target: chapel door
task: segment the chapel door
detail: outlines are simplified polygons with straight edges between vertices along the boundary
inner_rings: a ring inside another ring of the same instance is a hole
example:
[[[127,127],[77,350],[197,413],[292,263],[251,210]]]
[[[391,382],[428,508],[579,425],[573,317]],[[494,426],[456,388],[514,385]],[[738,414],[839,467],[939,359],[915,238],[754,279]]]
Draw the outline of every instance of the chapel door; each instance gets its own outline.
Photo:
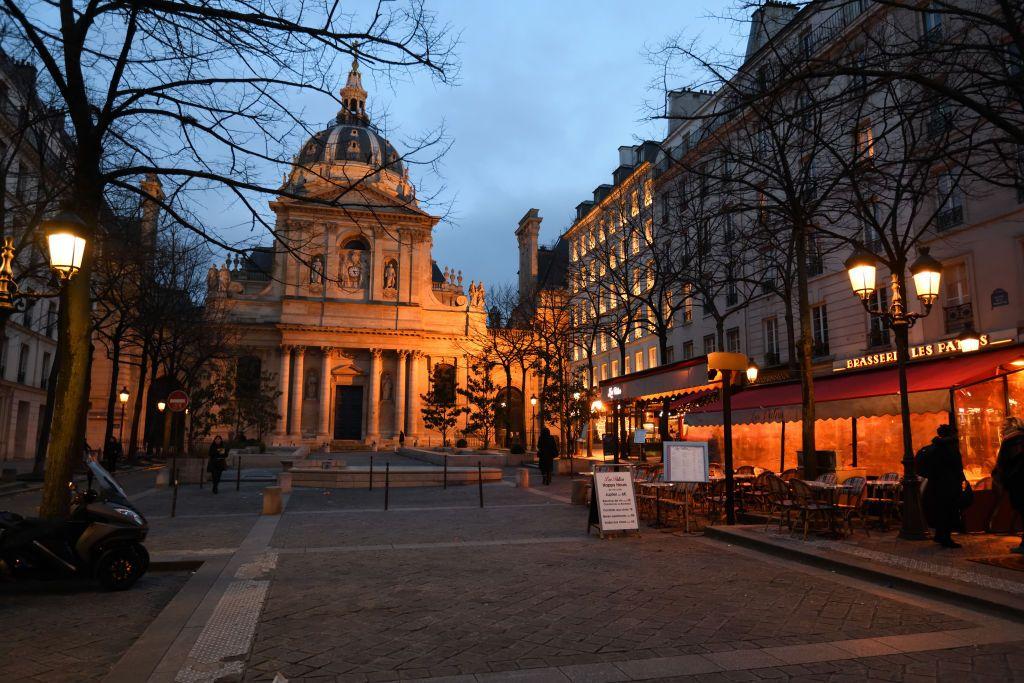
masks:
[[[336,386],[334,436],[335,440],[362,440],[362,422],[363,386]]]

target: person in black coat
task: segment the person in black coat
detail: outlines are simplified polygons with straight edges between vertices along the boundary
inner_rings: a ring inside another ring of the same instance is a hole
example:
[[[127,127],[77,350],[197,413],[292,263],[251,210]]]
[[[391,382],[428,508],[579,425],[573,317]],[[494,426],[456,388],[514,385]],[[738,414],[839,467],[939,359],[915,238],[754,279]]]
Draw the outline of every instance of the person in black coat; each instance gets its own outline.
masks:
[[[222,439],[218,434],[210,445],[208,458],[207,469],[211,476],[212,480],[212,493],[217,494],[220,481],[223,472],[227,466],[227,454]]]
[[[966,480],[955,427],[945,424],[938,428],[936,438],[918,454],[918,474],[927,478],[922,503],[926,518],[934,529],[933,541],[947,548],[960,548],[960,544],[953,541],[951,535],[953,529],[959,527],[963,484]]]
[[[554,438],[547,427],[541,427],[537,445],[537,455],[539,468],[542,474],[542,483],[548,486],[551,482],[554,461],[558,454],[558,446]]]
[[[1024,516],[1024,424],[1020,419],[1013,417],[1008,417],[1004,422],[1001,433],[1002,440],[998,453],[996,465],[992,473],[993,478],[1008,495],[1012,506],[1017,513]],[[1017,547],[1011,548],[1011,552],[1024,554],[1024,536]]]
[[[121,445],[112,434],[107,441],[104,448],[104,457],[107,470],[112,473],[116,472],[117,461],[121,457],[122,453]]]

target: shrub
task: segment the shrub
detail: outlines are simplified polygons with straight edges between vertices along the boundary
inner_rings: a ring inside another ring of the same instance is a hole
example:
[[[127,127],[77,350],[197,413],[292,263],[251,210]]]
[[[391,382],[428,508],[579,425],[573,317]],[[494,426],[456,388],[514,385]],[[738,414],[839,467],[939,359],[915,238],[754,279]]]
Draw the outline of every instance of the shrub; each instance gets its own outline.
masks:
[[[525,453],[525,450],[522,444],[518,442],[516,442],[511,445],[510,449],[510,453],[516,455],[520,455]]]
[[[456,447],[459,448],[466,448],[468,447],[468,443],[466,439],[464,438],[459,438],[456,442]]]

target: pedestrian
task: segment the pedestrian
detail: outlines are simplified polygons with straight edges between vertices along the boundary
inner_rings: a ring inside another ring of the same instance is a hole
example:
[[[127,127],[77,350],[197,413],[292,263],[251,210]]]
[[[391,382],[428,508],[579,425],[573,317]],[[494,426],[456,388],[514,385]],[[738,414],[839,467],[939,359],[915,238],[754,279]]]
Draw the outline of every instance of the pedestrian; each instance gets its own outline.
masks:
[[[207,467],[207,471],[211,474],[212,482],[212,492],[217,495],[221,476],[227,465],[227,455],[224,447],[222,438],[218,435],[214,439],[209,449],[209,453]]]
[[[1009,417],[1004,420],[1001,432],[1001,442],[995,467],[992,473],[992,477],[1009,496],[1012,507],[1020,515],[1024,515],[1024,422],[1015,417]],[[1012,553],[1024,554],[1024,536],[1022,536],[1021,544],[1010,549]]]
[[[405,440],[405,435],[404,430],[400,430],[399,439],[399,446],[400,448],[404,448]]]
[[[931,443],[920,450],[916,456],[918,474],[927,478],[922,501],[925,517],[934,530],[933,540],[945,548],[957,548],[962,547],[951,538],[952,529],[959,527],[961,510],[966,506],[964,485],[966,481],[956,428],[948,423],[938,427],[936,436]]]
[[[122,449],[120,443],[111,434],[106,443],[104,449],[104,456],[107,470],[112,473],[116,472],[117,461],[122,456]]]
[[[554,461],[558,454],[558,447],[557,443],[547,427],[542,427],[537,444],[537,455],[539,468],[542,474],[542,481],[544,485],[550,485],[551,481]]]

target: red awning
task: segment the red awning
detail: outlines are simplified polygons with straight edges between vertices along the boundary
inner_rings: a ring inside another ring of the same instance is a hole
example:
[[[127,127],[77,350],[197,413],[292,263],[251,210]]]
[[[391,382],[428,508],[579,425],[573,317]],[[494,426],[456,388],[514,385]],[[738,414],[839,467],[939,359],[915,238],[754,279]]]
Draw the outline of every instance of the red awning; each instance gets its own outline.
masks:
[[[964,356],[950,356],[928,361],[914,362],[907,366],[907,378],[912,412],[919,413],[949,411],[949,389],[997,375],[999,367],[1024,357],[1024,346],[1014,345]],[[814,379],[816,415],[818,419],[828,419],[899,414],[898,379],[896,367],[862,371],[852,371]],[[735,394],[732,400],[733,424],[800,420],[801,388],[799,381],[751,388]],[[685,422],[692,425],[722,424],[721,404],[719,400],[687,413]]]

